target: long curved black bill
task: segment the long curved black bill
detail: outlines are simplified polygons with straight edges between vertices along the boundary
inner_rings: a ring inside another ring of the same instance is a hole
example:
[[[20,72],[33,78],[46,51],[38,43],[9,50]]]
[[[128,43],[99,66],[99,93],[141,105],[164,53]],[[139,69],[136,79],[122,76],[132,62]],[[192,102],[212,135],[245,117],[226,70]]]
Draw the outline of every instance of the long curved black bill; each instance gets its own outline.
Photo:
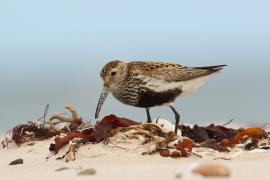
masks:
[[[104,85],[103,86],[102,91],[98,102],[95,114],[95,119],[97,119],[99,115],[101,108],[106,98],[110,91],[109,92],[109,88]]]

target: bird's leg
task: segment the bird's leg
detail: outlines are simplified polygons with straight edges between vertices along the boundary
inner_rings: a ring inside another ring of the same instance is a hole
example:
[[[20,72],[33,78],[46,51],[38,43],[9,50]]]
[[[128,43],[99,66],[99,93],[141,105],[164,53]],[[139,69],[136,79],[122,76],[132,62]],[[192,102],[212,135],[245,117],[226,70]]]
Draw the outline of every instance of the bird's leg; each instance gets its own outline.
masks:
[[[174,113],[175,115],[175,122],[176,120],[175,125],[175,132],[177,135],[177,131],[179,126],[180,119],[180,115],[172,105],[169,105],[169,106]]]
[[[152,123],[152,122],[149,109],[151,108],[144,108],[146,109],[147,117],[147,123]]]

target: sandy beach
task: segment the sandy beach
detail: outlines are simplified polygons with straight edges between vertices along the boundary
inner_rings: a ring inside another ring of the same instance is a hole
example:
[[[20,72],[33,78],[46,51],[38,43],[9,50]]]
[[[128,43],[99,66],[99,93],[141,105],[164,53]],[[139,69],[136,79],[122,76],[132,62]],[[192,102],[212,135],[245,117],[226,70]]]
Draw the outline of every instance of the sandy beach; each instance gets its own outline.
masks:
[[[216,163],[224,165],[228,167],[231,174],[229,178],[216,178],[219,179],[269,179],[270,174],[269,170],[270,164],[270,151],[255,151],[244,152],[235,156],[230,160],[213,160],[215,156],[205,156],[201,158],[193,156],[186,158],[179,158],[175,159],[162,157],[158,154],[150,155],[141,155],[142,150],[128,150],[117,147],[109,147],[102,144],[89,144],[81,146],[78,151],[76,160],[71,162],[66,163],[65,160],[54,160],[61,156],[67,149],[67,147],[62,149],[58,154],[46,160],[49,153],[48,148],[53,139],[44,141],[37,142],[33,145],[24,144],[20,147],[13,145],[8,148],[0,149],[0,154],[1,164],[0,162],[1,176],[5,179],[38,180],[58,179],[56,178],[69,180],[75,178],[82,179],[87,179],[89,178],[97,180],[106,179],[153,179],[157,180],[172,179],[204,179],[204,177],[191,173],[191,170],[198,165],[208,163]],[[91,169],[96,172],[91,175],[82,176],[78,175],[79,172],[86,169]],[[25,162],[19,165],[9,166],[10,162],[21,157]]]

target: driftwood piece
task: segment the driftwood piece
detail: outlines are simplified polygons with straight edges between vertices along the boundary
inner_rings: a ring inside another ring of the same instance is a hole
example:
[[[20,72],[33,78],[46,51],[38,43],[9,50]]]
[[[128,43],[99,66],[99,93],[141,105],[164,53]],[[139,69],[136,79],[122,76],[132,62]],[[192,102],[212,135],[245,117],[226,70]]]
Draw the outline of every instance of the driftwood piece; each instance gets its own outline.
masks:
[[[51,128],[58,133],[65,132],[67,132],[67,129],[68,129],[69,132],[73,131],[77,129],[82,125],[84,125],[84,123],[81,117],[78,117],[77,114],[76,110],[73,106],[69,105],[65,105],[65,107],[71,114],[71,118],[60,113],[55,113],[49,118],[48,122]],[[56,127],[55,123],[53,123],[53,119],[54,121],[55,119],[59,121],[60,122],[65,123],[69,123],[69,126],[65,126],[68,128],[61,128]]]

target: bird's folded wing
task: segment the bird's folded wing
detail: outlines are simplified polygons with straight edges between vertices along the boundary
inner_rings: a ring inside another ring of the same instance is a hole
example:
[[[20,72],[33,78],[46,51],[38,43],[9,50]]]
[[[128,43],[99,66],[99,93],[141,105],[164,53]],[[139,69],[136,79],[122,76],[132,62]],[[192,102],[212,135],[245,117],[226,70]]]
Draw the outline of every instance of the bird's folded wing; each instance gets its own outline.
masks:
[[[137,62],[132,62],[128,64],[129,66],[132,70],[128,72],[130,72],[134,73],[136,75],[140,75],[140,76],[152,78],[157,80],[161,80],[169,82],[175,82],[186,81],[198,78],[212,74],[221,70],[224,65],[213,66],[197,67],[187,67],[176,64],[165,63],[159,62],[149,62],[135,61]]]

